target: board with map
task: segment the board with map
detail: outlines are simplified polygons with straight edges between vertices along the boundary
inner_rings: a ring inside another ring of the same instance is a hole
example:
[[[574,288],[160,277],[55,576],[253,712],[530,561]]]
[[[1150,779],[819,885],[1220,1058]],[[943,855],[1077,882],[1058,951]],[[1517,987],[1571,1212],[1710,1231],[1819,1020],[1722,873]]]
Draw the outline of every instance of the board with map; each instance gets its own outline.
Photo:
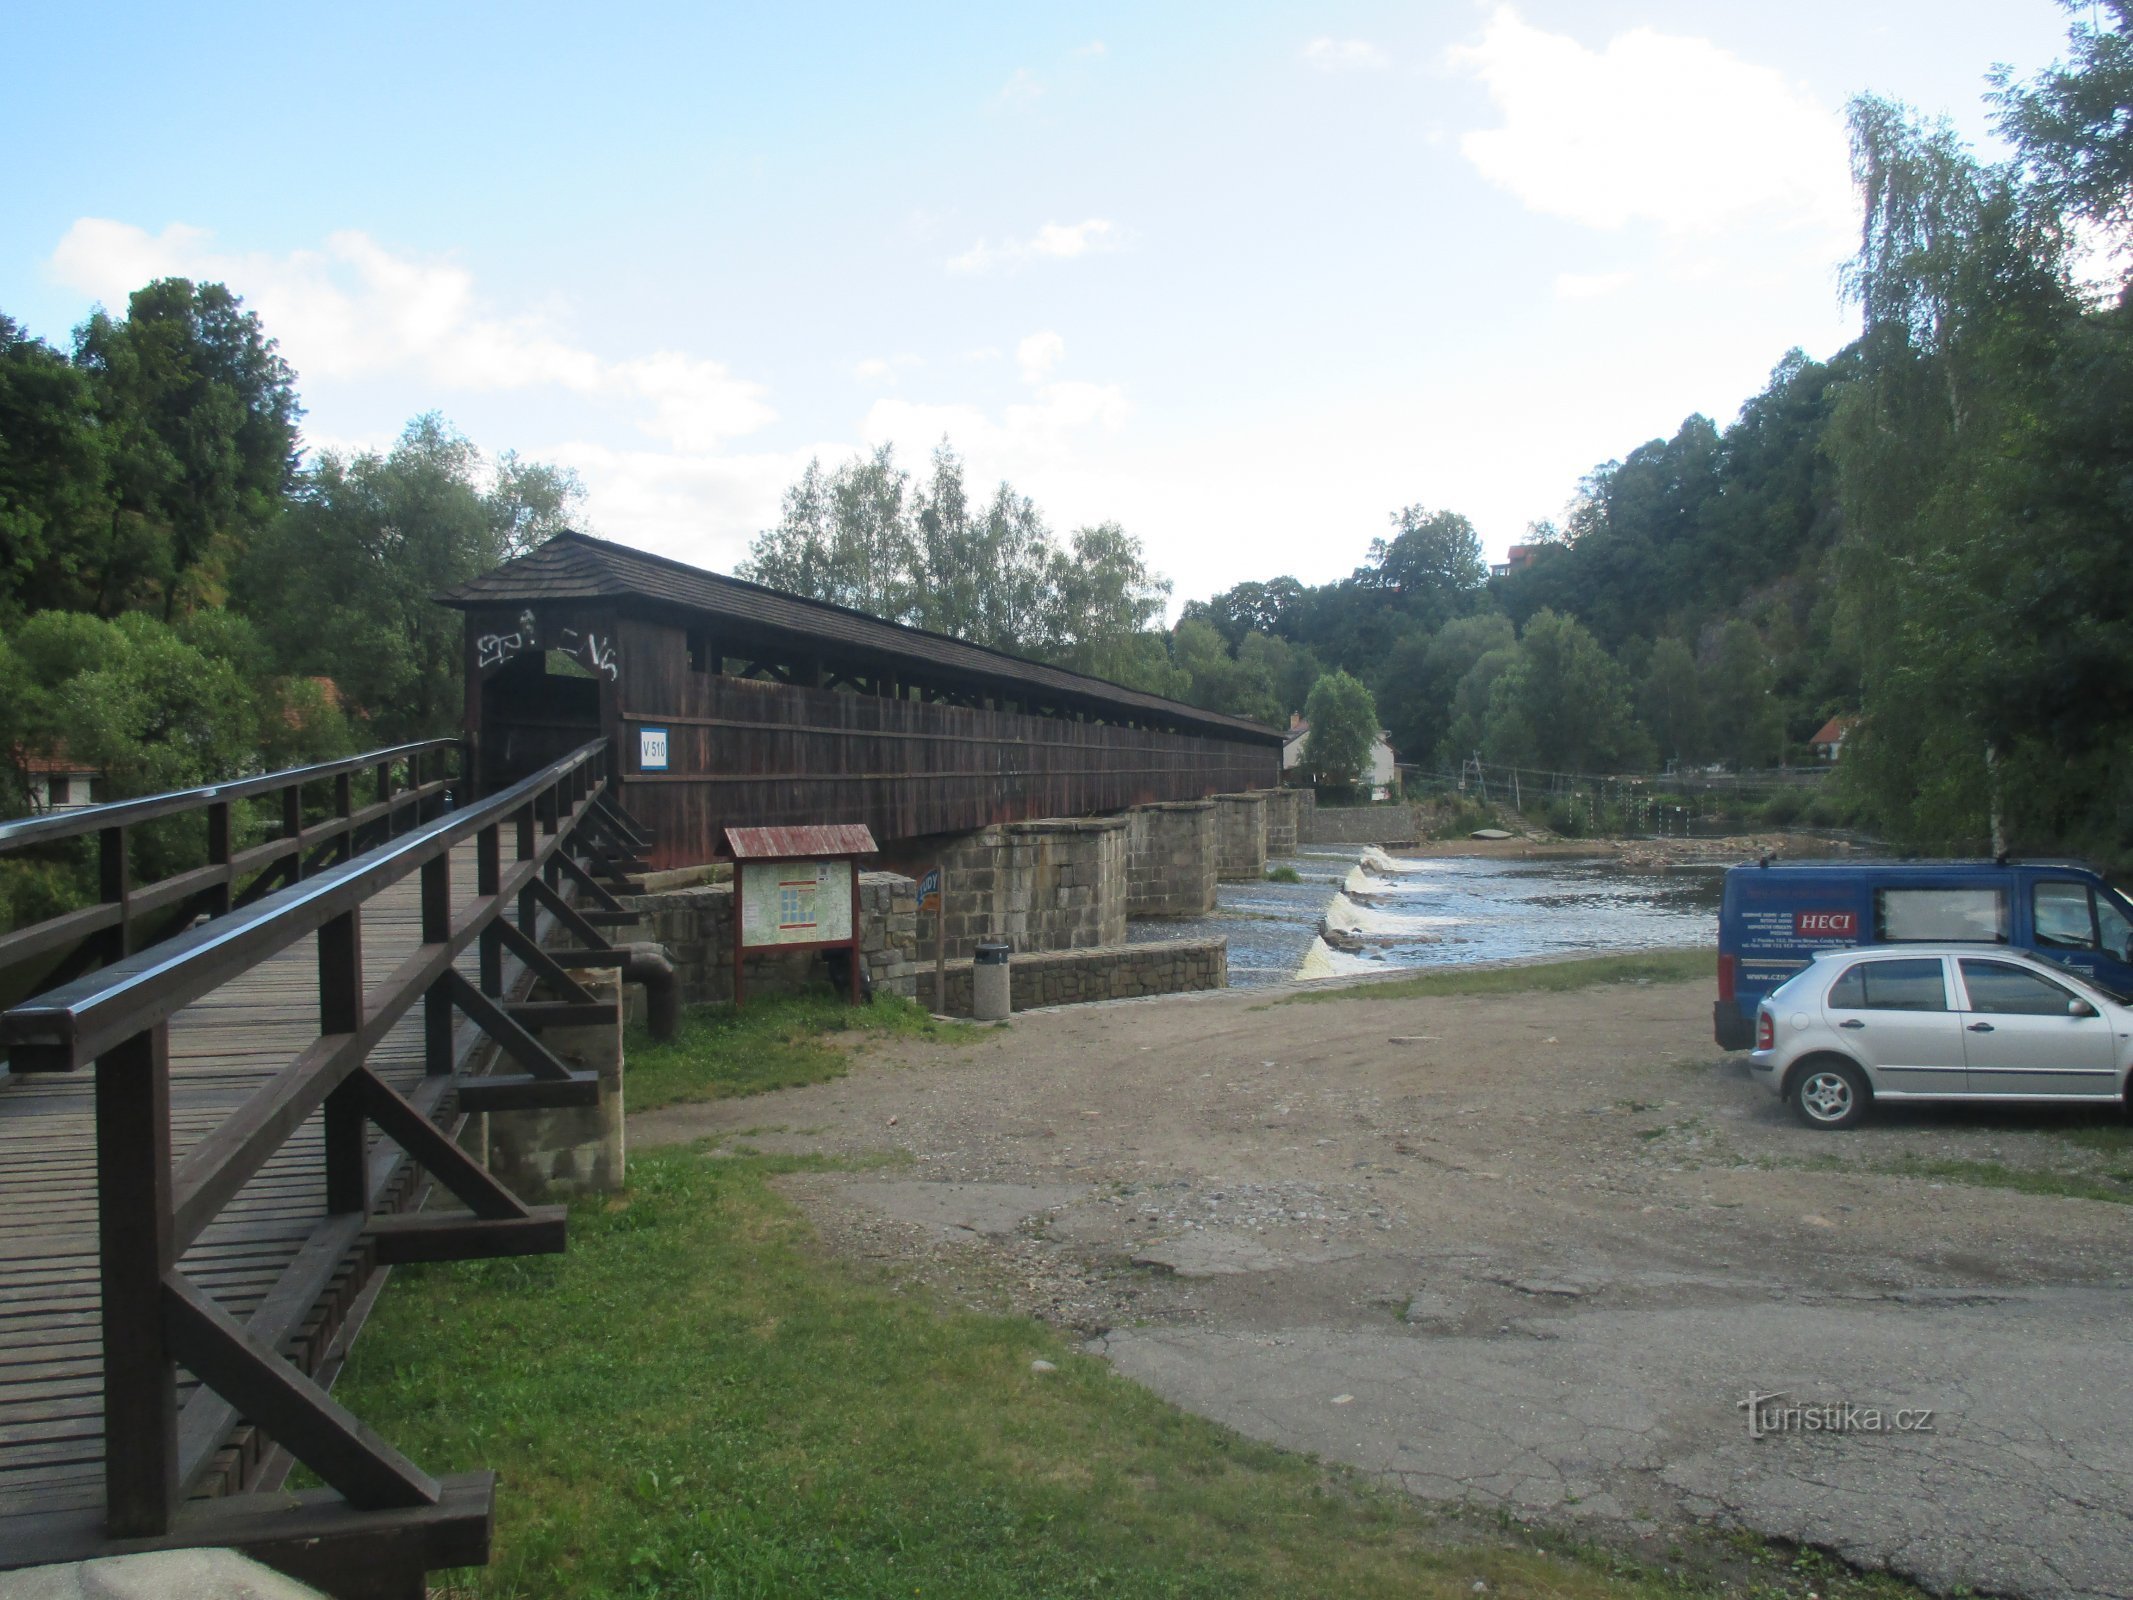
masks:
[[[855,866],[850,860],[827,861],[743,862],[739,867],[741,939],[743,948],[753,949],[773,946],[849,942],[852,938],[852,876]]]

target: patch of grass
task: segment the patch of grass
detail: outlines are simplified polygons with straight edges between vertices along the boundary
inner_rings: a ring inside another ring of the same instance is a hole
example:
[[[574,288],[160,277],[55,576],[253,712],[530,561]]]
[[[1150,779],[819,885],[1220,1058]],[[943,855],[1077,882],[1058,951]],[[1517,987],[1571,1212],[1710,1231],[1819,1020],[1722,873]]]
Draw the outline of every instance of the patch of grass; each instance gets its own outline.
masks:
[[[2117,1126],[2097,1126],[2068,1129],[2061,1132],[2059,1136],[2078,1146],[2111,1154],[2133,1155],[2133,1125],[2122,1124]]]
[[[2120,1204],[2133,1204],[2133,1172],[2086,1174],[2013,1166],[1999,1161],[1905,1156],[1887,1162],[1861,1163],[1826,1153],[1807,1157],[1775,1160],[1764,1157],[1755,1164],[1765,1168],[1844,1173],[1863,1173],[2005,1189],[2027,1194],[2087,1199]]]
[[[852,1050],[862,1039],[837,1040],[837,1035],[859,1035],[866,1039],[903,1037],[961,1041],[979,1036],[968,1024],[938,1022],[912,1001],[878,993],[872,1005],[854,1007],[831,995],[776,996],[753,1000],[737,1012],[731,1005],[696,1006],[683,1013],[674,1041],[656,1043],[641,1025],[631,1027],[625,1039],[629,1109],[636,1113],[678,1103],[742,1096],[834,1079],[847,1072]]]
[[[1286,865],[1271,868],[1266,874],[1266,881],[1281,884],[1298,884],[1303,880],[1295,867]]]
[[[1245,1439],[1164,1403],[1034,1322],[952,1309],[874,1284],[833,1260],[767,1180],[808,1162],[716,1159],[695,1148],[637,1157],[628,1194],[575,1206],[567,1255],[402,1269],[376,1310],[336,1390],[350,1407],[432,1472],[493,1466],[501,1475],[493,1562],[455,1583],[452,1594],[505,1597],[834,1596],[1454,1596],[1649,1597],[1687,1593],[1679,1578],[1621,1559],[1457,1539],[1399,1494]]]
[[[1883,1169],[1896,1176],[1927,1178],[1982,1187],[2007,1189],[2026,1194],[2078,1198],[2133,1205],[2133,1184],[2114,1174],[2076,1174],[2010,1166],[1999,1161],[1905,1157]]]
[[[1562,992],[1618,983],[1666,983],[1713,979],[1716,955],[1709,949],[1695,949],[1608,956],[1490,968],[1438,970],[1403,979],[1308,992],[1286,997],[1279,1004],[1402,999],[1438,996]]]

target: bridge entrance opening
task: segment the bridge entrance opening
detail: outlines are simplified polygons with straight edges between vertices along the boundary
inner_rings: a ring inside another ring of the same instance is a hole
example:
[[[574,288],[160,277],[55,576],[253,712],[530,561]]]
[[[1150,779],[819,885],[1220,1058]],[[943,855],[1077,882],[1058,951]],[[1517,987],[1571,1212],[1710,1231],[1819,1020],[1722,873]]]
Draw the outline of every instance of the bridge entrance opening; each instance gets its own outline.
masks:
[[[486,794],[513,783],[602,734],[599,681],[573,657],[559,650],[535,650],[516,656],[480,682],[480,789]]]

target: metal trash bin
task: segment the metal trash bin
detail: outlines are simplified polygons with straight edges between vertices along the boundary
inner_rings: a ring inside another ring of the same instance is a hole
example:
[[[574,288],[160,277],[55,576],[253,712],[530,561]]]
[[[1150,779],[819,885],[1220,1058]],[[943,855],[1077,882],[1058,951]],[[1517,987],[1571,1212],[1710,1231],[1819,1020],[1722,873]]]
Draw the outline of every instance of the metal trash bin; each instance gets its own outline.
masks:
[[[1010,961],[1011,945],[1001,942],[979,942],[975,948],[973,968],[973,1018],[980,1021],[997,1021],[1006,1019],[1011,1012]]]

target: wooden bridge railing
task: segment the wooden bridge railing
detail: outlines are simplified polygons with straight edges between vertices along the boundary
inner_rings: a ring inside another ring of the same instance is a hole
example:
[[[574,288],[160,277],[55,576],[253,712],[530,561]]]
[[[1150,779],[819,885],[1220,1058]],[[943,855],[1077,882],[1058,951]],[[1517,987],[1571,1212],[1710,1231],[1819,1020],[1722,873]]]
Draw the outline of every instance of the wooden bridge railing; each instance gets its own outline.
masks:
[[[633,921],[607,888],[636,866],[646,840],[607,797],[606,746],[595,740],[503,791],[17,1006],[0,1018],[18,1063],[64,1072],[93,1064],[104,1431],[103,1549],[222,1543],[280,1552],[267,1558],[319,1581],[347,1561],[352,1538],[368,1573],[397,1575],[362,1592],[420,1594],[423,1569],[486,1561],[493,1478],[485,1472],[439,1482],[364,1427],[278,1352],[354,1249],[366,1241],[380,1264],[561,1250],[563,1208],[525,1206],[437,1126],[444,1111],[592,1104],[597,1077],[569,1070],[540,1044],[540,1027],[610,1017],[535,937],[542,912],[580,943],[562,956],[570,966],[628,966],[629,952],[608,946],[597,926]],[[306,936],[317,935],[319,1037],[173,1163],[167,1030],[171,1016]],[[325,1216],[247,1321],[241,1323],[179,1269],[183,1253],[291,1135],[323,1107]],[[288,1497],[237,1495],[189,1506],[183,1499],[241,1415],[337,1491],[340,1501],[292,1521]],[[422,944],[380,979],[366,979],[361,923],[366,900],[418,873]],[[366,1057],[418,1002],[422,1006],[425,1077],[405,1094],[371,1069]],[[405,1152],[466,1209],[375,1215]],[[455,1055],[455,1013],[467,1017],[520,1071],[463,1078]],[[556,998],[513,1005],[502,987],[509,950]],[[451,852],[471,839],[477,867],[473,898],[453,904]],[[478,945],[480,981],[468,980],[454,961]],[[179,1407],[179,1366],[202,1383]],[[368,1151],[367,1124],[399,1148]]]
[[[0,823],[0,856],[32,854],[95,835],[97,856],[98,902],[0,934],[0,996],[10,999],[63,984],[100,965],[109,965],[192,924],[201,915],[218,916],[248,904],[330,862],[346,862],[365,847],[441,812],[460,739],[444,738],[401,744],[338,760],[228,782]],[[135,841],[145,825],[198,817],[204,824],[204,863],[147,882],[135,881]],[[248,846],[242,842],[262,808],[275,813],[272,836]],[[329,786],[324,817],[307,816],[306,794]],[[356,780],[374,774],[374,794],[359,802]]]

